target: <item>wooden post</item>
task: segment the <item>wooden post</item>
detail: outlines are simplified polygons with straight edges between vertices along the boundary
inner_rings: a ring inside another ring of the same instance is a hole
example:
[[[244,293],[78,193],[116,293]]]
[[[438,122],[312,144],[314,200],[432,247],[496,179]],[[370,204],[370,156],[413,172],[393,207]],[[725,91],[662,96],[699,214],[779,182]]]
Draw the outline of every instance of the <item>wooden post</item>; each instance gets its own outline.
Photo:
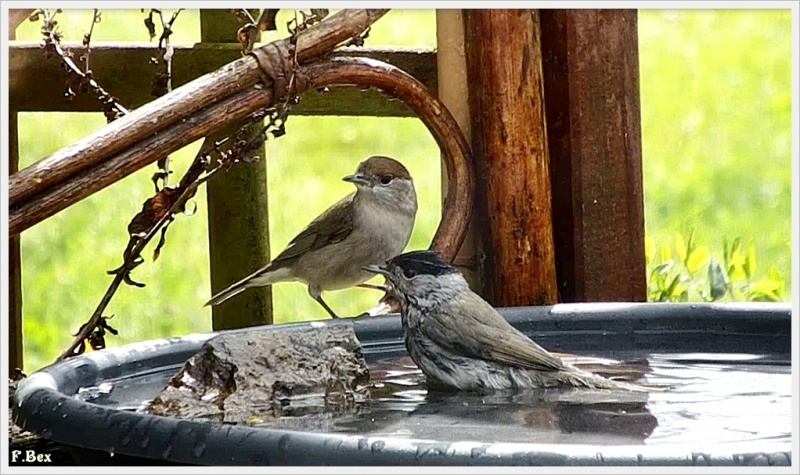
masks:
[[[463,10],[472,125],[472,139],[477,175],[476,201],[481,233],[481,259],[484,296],[495,306],[546,305],[556,303],[556,294],[548,150],[546,135],[538,12],[530,10]]]
[[[207,183],[211,293],[216,293],[253,272],[268,262],[270,258],[266,159],[264,146],[252,154],[261,156],[260,160],[250,163],[241,163]],[[213,329],[218,330],[268,324],[272,323],[272,296],[271,287],[263,287],[250,290],[212,309]],[[201,41],[208,43],[236,42],[236,31],[240,27],[235,16],[222,10],[201,10]],[[242,124],[233,124],[207,138],[202,147],[212,147],[214,142],[237,130]]]
[[[13,377],[15,368],[23,369],[23,344],[21,273],[20,234],[9,236],[9,338],[9,357],[8,361],[9,377]],[[18,124],[18,112],[14,109],[9,109],[9,175],[18,171],[19,161]],[[26,17],[27,11],[15,10],[21,13],[17,18],[9,17],[9,40],[14,40],[17,26]]]
[[[451,113],[457,122],[467,141],[471,143],[470,116],[468,93],[469,89],[464,49],[464,27],[461,9],[436,9],[436,18],[437,46],[436,52],[437,68],[437,90],[438,97]],[[474,219],[470,222],[468,232],[454,262],[475,292],[482,288],[478,266],[478,229]],[[448,181],[443,164],[441,181],[442,191],[442,200],[446,196]]]
[[[544,78],[553,199],[553,217],[558,285],[561,302],[607,301],[646,301],[646,277],[644,251],[644,213],[643,204],[637,18],[636,10],[541,10],[541,22]]]

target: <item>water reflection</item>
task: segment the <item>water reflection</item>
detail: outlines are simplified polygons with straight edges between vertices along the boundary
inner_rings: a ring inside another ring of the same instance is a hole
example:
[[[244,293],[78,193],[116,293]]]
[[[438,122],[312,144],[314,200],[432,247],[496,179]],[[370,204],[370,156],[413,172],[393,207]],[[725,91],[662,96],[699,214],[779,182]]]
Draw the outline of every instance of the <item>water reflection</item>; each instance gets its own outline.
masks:
[[[612,360],[578,356],[574,361],[608,376],[634,381],[644,376],[647,383],[671,386],[669,391],[649,394],[621,391],[617,392],[570,389],[531,391],[518,394],[463,394],[428,391],[422,374],[408,357],[370,362],[371,398],[367,403],[355,405],[343,412],[333,413],[324,407],[324,397],[311,395],[287,401],[280,411],[285,417],[255,422],[253,426],[273,427],[315,432],[333,432],[375,436],[456,441],[618,445],[692,444],[696,445],[763,440],[791,443],[791,368],[788,355],[777,355],[631,354],[607,354]],[[172,373],[166,371],[134,380],[114,381],[112,393],[93,399],[92,403],[134,409],[157,393]],[[95,394],[87,390],[75,396],[80,398]],[[625,361],[622,366],[613,360]]]
[[[645,378],[648,383],[671,386],[669,391],[649,394],[631,392],[578,389],[551,389],[512,394],[458,394],[427,390],[423,375],[407,357],[371,363],[372,401],[338,417],[316,414],[313,423],[286,417],[269,425],[304,430],[449,441],[622,445],[736,442],[746,440],[791,440],[791,368],[786,357],[734,355],[721,359],[719,355],[687,354],[618,354],[609,359],[574,357],[572,362],[610,377],[633,381]]]

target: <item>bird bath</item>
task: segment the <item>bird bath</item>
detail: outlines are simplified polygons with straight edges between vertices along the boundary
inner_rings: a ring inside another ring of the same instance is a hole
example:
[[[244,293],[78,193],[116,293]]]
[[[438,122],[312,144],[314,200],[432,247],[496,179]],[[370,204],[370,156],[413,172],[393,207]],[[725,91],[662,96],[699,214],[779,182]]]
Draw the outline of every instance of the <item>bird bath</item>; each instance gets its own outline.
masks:
[[[599,398],[586,391],[547,391],[510,397],[427,393],[421,373],[409,364],[402,341],[402,328],[397,315],[267,326],[264,331],[289,331],[323,325],[352,325],[361,345],[374,382],[380,383],[368,409],[337,419],[321,419],[303,430],[186,420],[150,415],[140,409],[157,395],[171,376],[217,332],[137,343],[94,352],[44,368],[19,383],[12,410],[15,422],[26,430],[76,448],[104,451],[153,461],[203,465],[790,465],[791,461],[791,310],[790,304],[659,304],[605,303],[498,309],[507,320],[550,351],[647,363],[647,382],[672,385],[671,391],[648,395],[645,401]]]

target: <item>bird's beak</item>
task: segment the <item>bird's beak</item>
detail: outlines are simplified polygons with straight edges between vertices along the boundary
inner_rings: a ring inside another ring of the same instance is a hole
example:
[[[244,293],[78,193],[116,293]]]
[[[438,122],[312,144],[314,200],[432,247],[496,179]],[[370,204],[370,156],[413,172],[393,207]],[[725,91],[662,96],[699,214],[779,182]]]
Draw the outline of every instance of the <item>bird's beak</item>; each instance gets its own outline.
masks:
[[[381,275],[387,276],[387,277],[391,275],[389,271],[383,267],[382,266],[374,265],[365,265],[367,266],[362,266],[362,269],[366,270],[366,271]]]
[[[360,173],[355,173],[357,174],[350,175],[343,177],[343,181],[350,182],[356,184],[356,185],[371,186],[372,184],[371,180],[365,175]]]

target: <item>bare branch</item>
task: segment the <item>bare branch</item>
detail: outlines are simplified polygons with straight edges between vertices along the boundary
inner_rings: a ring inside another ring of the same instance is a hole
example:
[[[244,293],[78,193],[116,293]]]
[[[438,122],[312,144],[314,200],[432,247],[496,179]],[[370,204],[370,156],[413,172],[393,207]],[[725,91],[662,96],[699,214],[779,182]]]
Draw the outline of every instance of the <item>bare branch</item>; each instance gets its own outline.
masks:
[[[58,361],[84,353],[86,340],[95,350],[106,346],[104,336],[106,331],[116,335],[117,331],[106,324],[109,317],[102,317],[103,312],[122,283],[139,287],[145,287],[130,278],[131,271],[143,263],[141,252],[157,233],[161,230],[161,238],[154,252],[153,260],[157,259],[165,240],[166,229],[174,219],[176,214],[184,211],[187,201],[195,195],[197,188],[221,171],[241,161],[251,151],[261,146],[266,138],[266,133],[270,128],[281,127],[286,113],[277,108],[272,110],[269,123],[252,133],[252,122],[262,120],[265,112],[256,113],[234,134],[232,146],[225,150],[220,147],[231,139],[223,139],[215,144],[214,150],[209,152],[201,150],[179,183],[174,187],[165,187],[144,203],[142,211],[131,220],[128,227],[130,238],[127,246],[123,253],[123,264],[116,269],[108,271],[114,278],[89,320],[81,326],[73,341],[55,361]],[[218,156],[216,164],[212,169],[206,171],[210,163],[212,152]]]
[[[73,61],[69,52],[64,50],[60,44],[62,35],[58,29],[55,15],[61,11],[57,9],[52,15],[48,9],[39,9],[30,18],[35,19],[41,14],[43,21],[42,33],[45,37],[43,47],[48,54],[54,54],[60,58],[68,76],[66,96],[71,97],[75,95],[74,88],[81,92],[87,92],[91,89],[101,104],[108,123],[130,112],[115,98],[101,87],[92,77],[91,72],[84,73]]]

